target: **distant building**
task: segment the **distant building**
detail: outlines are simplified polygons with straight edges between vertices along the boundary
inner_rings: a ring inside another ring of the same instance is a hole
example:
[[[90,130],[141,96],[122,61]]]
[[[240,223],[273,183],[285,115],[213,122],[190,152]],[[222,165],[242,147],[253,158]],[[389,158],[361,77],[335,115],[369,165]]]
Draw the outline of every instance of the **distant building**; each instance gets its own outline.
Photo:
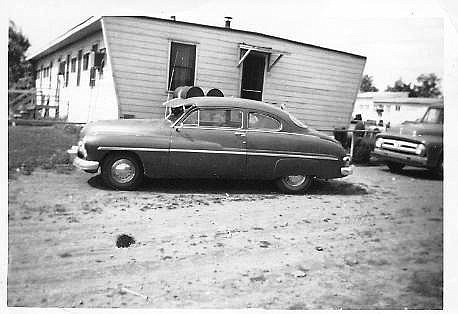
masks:
[[[422,117],[428,106],[438,104],[443,104],[443,100],[438,98],[426,98],[408,97],[408,92],[368,92],[364,93],[359,93],[356,100],[353,112],[353,118],[359,113],[364,121],[371,120],[379,121],[382,120],[385,124],[389,122],[392,125],[400,124],[405,121],[414,121],[417,119]]]
[[[318,128],[329,128],[348,124],[361,79],[366,57],[254,32],[232,29],[229,21],[222,27],[148,17],[122,16],[104,16],[90,19],[78,25],[47,46],[30,57],[35,69],[37,90],[43,95],[40,102],[58,107],[57,112],[48,113],[68,121],[82,122],[104,119],[133,118],[160,118],[164,114],[161,104],[167,100],[177,86],[192,85],[201,87],[205,92],[213,88],[219,88],[225,95],[266,101],[270,103],[286,104],[287,109],[310,126]]]

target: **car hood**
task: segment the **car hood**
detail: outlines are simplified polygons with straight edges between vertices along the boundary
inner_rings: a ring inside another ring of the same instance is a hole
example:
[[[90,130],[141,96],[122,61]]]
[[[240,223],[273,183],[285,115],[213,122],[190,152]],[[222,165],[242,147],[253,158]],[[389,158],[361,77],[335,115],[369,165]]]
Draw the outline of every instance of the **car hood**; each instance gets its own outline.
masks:
[[[89,135],[104,134],[118,134],[127,135],[131,134],[136,135],[143,135],[150,134],[156,130],[163,128],[170,125],[169,121],[161,119],[156,120],[152,119],[123,119],[119,120],[102,120],[95,122],[90,122],[83,128],[81,132],[81,136]]]
[[[389,129],[388,134],[398,136],[408,137],[425,136],[443,136],[443,124],[419,123],[408,123],[406,124],[402,124]]]

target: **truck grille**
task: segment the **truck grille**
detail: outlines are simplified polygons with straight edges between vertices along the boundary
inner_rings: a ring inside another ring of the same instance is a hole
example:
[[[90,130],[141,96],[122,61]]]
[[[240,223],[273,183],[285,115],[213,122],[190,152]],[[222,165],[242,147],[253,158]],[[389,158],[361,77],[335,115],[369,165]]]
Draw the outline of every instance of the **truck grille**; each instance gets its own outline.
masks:
[[[399,140],[382,138],[384,139],[383,140],[381,147],[383,149],[405,153],[410,154],[416,154],[417,145],[419,145],[416,143]]]

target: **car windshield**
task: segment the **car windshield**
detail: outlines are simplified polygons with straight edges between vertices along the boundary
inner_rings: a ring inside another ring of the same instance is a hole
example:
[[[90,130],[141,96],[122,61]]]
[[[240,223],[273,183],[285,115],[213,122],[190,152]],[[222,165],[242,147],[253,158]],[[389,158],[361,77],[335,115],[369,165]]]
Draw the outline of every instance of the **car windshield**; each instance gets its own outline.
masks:
[[[443,124],[443,108],[429,108],[422,119],[421,122],[424,123],[439,124]]]

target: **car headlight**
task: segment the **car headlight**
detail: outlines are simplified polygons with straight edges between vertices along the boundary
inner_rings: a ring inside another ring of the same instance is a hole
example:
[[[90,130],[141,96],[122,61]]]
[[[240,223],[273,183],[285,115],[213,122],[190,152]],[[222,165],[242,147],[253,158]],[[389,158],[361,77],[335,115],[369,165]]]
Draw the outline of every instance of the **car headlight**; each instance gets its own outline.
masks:
[[[375,144],[375,145],[377,148],[381,148],[383,143],[383,139],[381,138],[377,138]]]
[[[83,155],[84,159],[85,158],[87,157],[87,151],[85,146],[87,139],[86,141],[86,137],[83,137],[78,143],[78,151],[80,151]]]
[[[426,148],[424,144],[418,144],[416,149],[416,153],[417,155],[421,155],[421,156],[425,154]]]

